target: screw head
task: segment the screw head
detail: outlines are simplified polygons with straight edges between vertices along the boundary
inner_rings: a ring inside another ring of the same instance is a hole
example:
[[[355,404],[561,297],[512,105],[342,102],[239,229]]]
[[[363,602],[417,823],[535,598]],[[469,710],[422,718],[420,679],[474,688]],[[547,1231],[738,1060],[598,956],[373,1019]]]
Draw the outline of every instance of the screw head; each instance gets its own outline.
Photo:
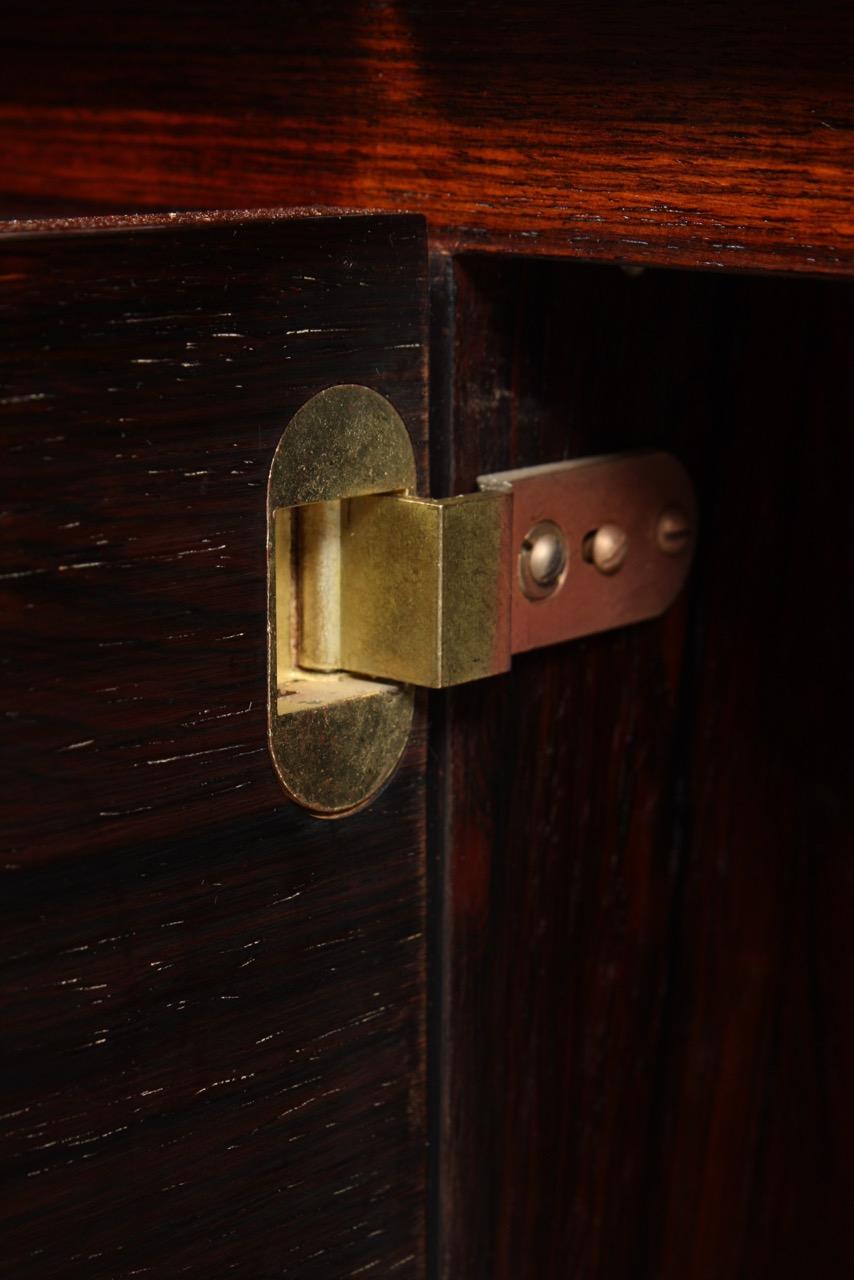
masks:
[[[582,552],[584,559],[595,566],[602,573],[608,575],[618,572],[625,560],[628,550],[628,537],[624,529],[615,524],[604,524],[584,537]]]
[[[568,561],[568,554],[565,536],[559,526],[550,521],[541,521],[530,530],[523,541],[519,559],[520,580],[523,592],[529,599],[542,599],[554,593],[564,582]]]
[[[669,555],[678,555],[688,547],[691,537],[691,529],[686,513],[678,508],[669,508],[664,511],[659,518],[657,529],[657,545],[662,552]]]

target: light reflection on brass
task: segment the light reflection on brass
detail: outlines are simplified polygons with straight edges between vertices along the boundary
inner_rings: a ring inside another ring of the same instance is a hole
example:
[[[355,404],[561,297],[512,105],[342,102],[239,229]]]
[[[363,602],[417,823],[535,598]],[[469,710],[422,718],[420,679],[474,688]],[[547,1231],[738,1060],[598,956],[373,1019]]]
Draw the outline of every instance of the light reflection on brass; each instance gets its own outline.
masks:
[[[391,405],[377,393],[359,386],[339,386],[323,391],[307,402],[288,423],[273,459],[268,490],[268,557],[269,741],[274,764],[284,788],[292,798],[320,816],[333,817],[349,813],[367,803],[390,777],[407,742],[413,714],[414,691],[409,687],[356,677],[345,673],[319,674],[298,666],[298,598],[294,569],[294,508],[311,503],[330,503],[357,495],[412,491],[416,480],[415,460],[407,429]],[[320,640],[328,659],[333,641],[329,632]],[[328,555],[323,562],[331,572]]]
[[[298,585],[299,593],[298,666],[319,671],[332,671],[341,669],[341,501],[326,501],[297,508],[297,536],[299,560]]]
[[[434,688],[445,687],[507,671],[510,665],[510,599],[504,575],[510,559],[511,496],[492,492],[440,500],[405,497],[372,497],[355,499],[345,504],[342,532],[341,658],[345,669]]]

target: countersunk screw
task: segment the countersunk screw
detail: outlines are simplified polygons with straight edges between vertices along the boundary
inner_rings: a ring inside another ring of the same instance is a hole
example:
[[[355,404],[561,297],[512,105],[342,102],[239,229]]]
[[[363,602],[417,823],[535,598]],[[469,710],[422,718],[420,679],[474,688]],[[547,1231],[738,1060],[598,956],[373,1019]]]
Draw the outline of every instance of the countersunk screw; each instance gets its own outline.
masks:
[[[521,585],[526,596],[531,599],[541,599],[552,594],[562,585],[567,567],[568,559],[566,540],[560,527],[550,521],[543,521],[532,528],[525,537],[520,553],[519,568]]]
[[[582,553],[584,559],[595,566],[602,573],[608,575],[617,572],[625,561],[628,550],[628,537],[624,529],[615,524],[604,524],[597,529],[586,535],[583,542]]]
[[[669,555],[677,555],[684,551],[689,544],[691,537],[691,530],[688,518],[684,511],[678,508],[669,508],[664,511],[659,518],[657,529],[657,543],[660,550]]]

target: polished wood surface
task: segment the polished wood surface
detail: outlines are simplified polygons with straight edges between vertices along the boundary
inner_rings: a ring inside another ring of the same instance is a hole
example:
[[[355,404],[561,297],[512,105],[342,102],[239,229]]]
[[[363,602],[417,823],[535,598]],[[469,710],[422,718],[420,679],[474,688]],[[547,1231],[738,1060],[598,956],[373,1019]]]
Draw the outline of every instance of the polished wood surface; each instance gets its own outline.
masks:
[[[420,721],[400,773],[370,810],[340,823],[319,822],[284,800],[266,745],[265,486],[273,450],[292,412],[331,382],[365,382],[390,398],[409,425],[422,471],[426,445],[426,257],[422,222],[409,217],[300,219],[259,217],[98,231],[81,227],[0,238],[4,362],[0,422],[4,499],[0,543],[4,779],[2,996],[4,1009],[3,1274],[16,1277],[247,1276],[422,1275],[424,1255],[425,1044],[424,735]]]
[[[4,15],[4,79],[0,89],[0,208],[28,212],[90,203],[116,210],[315,204],[418,211],[428,218],[432,238],[447,249],[474,248],[628,261],[831,272],[854,269],[852,10],[840,0],[794,5],[773,0],[751,5],[730,0],[654,3],[440,3],[406,0],[360,6],[338,0],[183,7],[179,16],[162,0],[121,8],[94,0],[64,8],[36,1]]]
[[[0,455],[7,484],[0,522],[6,793],[3,817],[8,1105],[4,1106],[4,1267],[16,1277],[170,1275],[414,1276],[443,1280],[833,1280],[853,1274],[852,1179],[851,721],[850,302],[844,282],[725,272],[849,277],[854,272],[852,5],[723,0],[545,4],[392,0],[124,6],[33,2],[4,14],[0,115],[0,216],[56,218],[1,247],[7,385],[0,391]],[[316,823],[284,803],[264,748],[264,488],[271,451],[291,411],[322,386],[349,379],[377,387],[402,411],[436,495],[469,490],[480,472],[632,446],[672,448],[691,469],[701,497],[701,546],[689,593],[663,621],[517,658],[511,675],[432,697],[399,774],[373,807],[344,823]],[[271,221],[259,207],[422,213],[432,254],[431,419],[426,431],[425,234],[413,217]],[[127,213],[124,232],[67,218]],[[607,262],[669,267],[632,278]],[[426,911],[425,854],[434,872]]]
[[[438,1214],[443,1276],[490,1280],[575,1276],[603,1280],[701,1280],[849,1275],[854,1265],[850,1154],[854,1148],[851,909],[854,886],[850,815],[854,694],[850,656],[852,614],[850,372],[854,336],[847,284],[654,271],[632,279],[616,268],[478,258],[434,264],[434,293],[451,320],[433,325],[437,359],[432,430],[436,483],[448,491],[467,489],[480,471],[637,446],[670,448],[685,460],[697,483],[702,516],[699,552],[688,596],[662,620],[514,659],[512,674],[450,692],[437,707],[433,744],[435,840],[441,841],[443,978],[435,1035],[441,1037]]]

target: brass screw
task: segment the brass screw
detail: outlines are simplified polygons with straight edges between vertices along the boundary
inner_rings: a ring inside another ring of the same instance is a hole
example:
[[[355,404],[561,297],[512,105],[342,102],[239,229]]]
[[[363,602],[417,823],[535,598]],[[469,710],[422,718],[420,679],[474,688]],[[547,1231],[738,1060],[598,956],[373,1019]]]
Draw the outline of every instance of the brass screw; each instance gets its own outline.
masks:
[[[613,524],[604,524],[584,538],[582,549],[583,558],[594,565],[601,573],[608,575],[618,572],[625,560],[628,550],[628,538],[626,533],[620,526]]]
[[[671,508],[664,511],[659,518],[657,529],[657,543],[660,550],[669,555],[677,555],[684,551],[690,542],[691,532],[689,521],[685,512],[678,508]]]
[[[551,521],[543,521],[534,526],[528,533],[523,541],[519,559],[520,582],[524,593],[531,599],[542,599],[552,594],[562,585],[566,572],[568,557],[566,541],[562,530]]]

